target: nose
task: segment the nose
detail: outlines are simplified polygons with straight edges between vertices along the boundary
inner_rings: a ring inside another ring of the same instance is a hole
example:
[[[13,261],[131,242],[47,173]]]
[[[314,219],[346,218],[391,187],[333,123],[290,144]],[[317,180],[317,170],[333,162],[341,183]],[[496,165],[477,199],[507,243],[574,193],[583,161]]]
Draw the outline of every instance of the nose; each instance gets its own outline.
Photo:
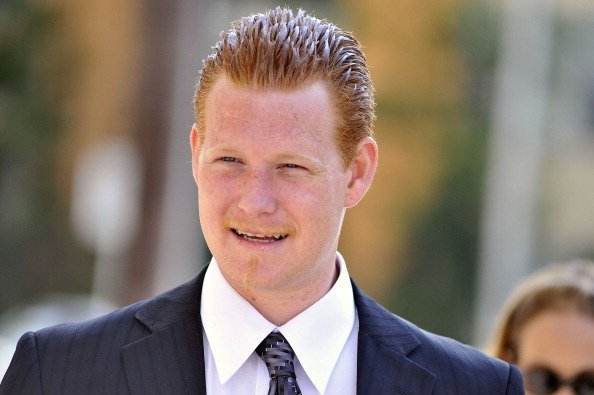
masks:
[[[240,209],[250,216],[256,216],[266,214],[270,214],[275,211],[277,202],[275,196],[273,174],[265,169],[254,169],[244,173],[239,196],[238,207]]]

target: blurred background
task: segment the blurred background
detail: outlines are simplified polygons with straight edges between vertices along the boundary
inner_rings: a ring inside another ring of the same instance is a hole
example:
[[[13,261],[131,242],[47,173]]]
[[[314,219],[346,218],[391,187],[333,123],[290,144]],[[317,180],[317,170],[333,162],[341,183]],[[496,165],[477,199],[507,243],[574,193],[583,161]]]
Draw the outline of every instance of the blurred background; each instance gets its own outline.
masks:
[[[361,204],[347,213],[340,248],[357,283],[391,310],[425,328],[482,347],[495,315],[511,288],[526,275],[544,264],[577,258],[594,258],[594,2],[575,0],[373,0],[283,1],[292,8],[301,8],[353,32],[362,41],[377,91],[376,137],[380,147],[380,167],[372,189]],[[4,373],[21,333],[55,323],[88,318],[166,290],[193,277],[210,258],[199,229],[195,186],[191,175],[188,136],[193,120],[191,98],[202,60],[233,19],[277,5],[271,1],[239,0],[108,0],[83,2],[75,0],[1,0],[0,5],[0,378]]]

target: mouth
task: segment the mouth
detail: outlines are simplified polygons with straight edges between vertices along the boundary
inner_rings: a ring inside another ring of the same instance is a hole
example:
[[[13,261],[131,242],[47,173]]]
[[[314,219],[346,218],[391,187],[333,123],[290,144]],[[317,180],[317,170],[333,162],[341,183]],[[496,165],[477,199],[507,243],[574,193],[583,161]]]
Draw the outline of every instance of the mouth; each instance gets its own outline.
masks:
[[[283,233],[265,233],[267,234],[245,232],[235,228],[231,228],[231,231],[235,233],[237,236],[242,238],[247,241],[259,243],[271,243],[279,241],[285,239],[290,235]]]

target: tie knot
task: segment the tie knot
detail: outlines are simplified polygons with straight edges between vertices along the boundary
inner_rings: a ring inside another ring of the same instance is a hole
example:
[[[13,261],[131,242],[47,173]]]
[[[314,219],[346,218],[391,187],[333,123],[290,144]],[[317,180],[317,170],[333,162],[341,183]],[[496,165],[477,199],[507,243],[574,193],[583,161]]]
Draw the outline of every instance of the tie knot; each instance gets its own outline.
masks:
[[[295,354],[285,337],[279,332],[271,332],[260,344],[256,349],[256,352],[266,365],[270,376],[270,383],[268,395],[302,395],[297,383],[293,361]]]
[[[293,361],[295,354],[285,337],[279,332],[271,332],[260,344],[256,349],[256,352],[265,363],[269,371],[270,377],[287,376],[295,378],[294,364]]]

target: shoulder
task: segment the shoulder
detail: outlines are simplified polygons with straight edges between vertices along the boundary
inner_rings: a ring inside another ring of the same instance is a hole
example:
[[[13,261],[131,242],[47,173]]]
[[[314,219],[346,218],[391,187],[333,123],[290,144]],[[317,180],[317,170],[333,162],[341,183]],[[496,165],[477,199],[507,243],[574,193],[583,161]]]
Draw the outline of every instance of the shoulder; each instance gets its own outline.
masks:
[[[191,281],[152,298],[141,301],[119,309],[105,315],[85,321],[66,323],[46,328],[33,332],[39,349],[56,348],[60,350],[68,349],[70,354],[76,351],[88,351],[90,347],[110,344],[114,348],[118,345],[123,346],[164,327],[186,316],[198,314],[199,308],[202,276],[200,275]]]
[[[354,285],[354,294],[360,321],[360,333],[372,339],[386,350],[386,355],[392,355],[395,359],[404,356],[409,361],[421,367],[435,377],[435,393],[491,393],[495,394],[516,393],[523,393],[519,370],[507,363],[487,355],[475,348],[450,338],[438,335],[420,328],[414,324],[388,311]]]
[[[126,332],[130,329],[137,325],[135,314],[150,300],[145,300],[119,309],[104,315],[83,321],[75,322],[68,322],[48,327],[35,331],[34,334],[37,342],[44,342],[52,339],[56,341],[59,339],[69,339],[69,341],[74,341],[78,338],[86,336],[100,336],[104,334],[108,335],[114,332],[122,331]]]
[[[202,274],[188,282],[157,296],[121,308],[105,315],[79,322],[71,322],[48,327],[34,332],[37,343],[46,342],[56,345],[61,341],[67,341],[70,348],[79,341],[88,342],[87,337],[92,337],[92,341],[100,344],[105,342],[127,344],[138,338],[161,328],[185,316],[199,313]]]
[[[129,305],[105,315],[85,321],[64,323],[24,334],[19,341],[14,355],[1,387],[0,394],[4,394],[5,388],[11,390],[28,376],[26,383],[43,388],[51,393],[64,393],[63,388],[76,388],[79,393],[81,388],[90,388],[94,385],[102,385],[106,388],[125,388],[121,351],[123,347],[142,339],[186,317],[199,315],[201,277],[199,276],[191,281],[161,295]]]
[[[21,338],[21,342],[25,342],[29,347],[34,349],[42,377],[57,374],[66,377],[74,372],[80,372],[82,368],[90,370],[99,369],[106,374],[111,370],[120,366],[120,357],[119,350],[124,345],[146,336],[150,331],[135,318],[136,313],[149,301],[142,301],[99,317],[83,321],[65,323],[45,328],[26,334]],[[18,347],[15,357],[20,351]]]
[[[497,372],[504,373],[509,372],[510,365],[505,362],[487,355],[478,349],[469,345],[460,342],[451,338],[435,334],[420,328],[413,324],[405,320],[400,318],[401,322],[409,328],[420,341],[420,346],[413,351],[410,357],[431,365],[439,366],[441,371],[448,366],[455,367],[455,372],[463,372],[466,374],[471,374],[471,372]]]
[[[410,354],[409,358],[422,365],[428,370],[438,375],[437,386],[441,386],[445,393],[450,393],[454,388],[456,393],[478,393],[509,394],[523,393],[521,376],[519,370],[506,362],[487,355],[478,349],[450,338],[438,335],[419,328],[410,322],[402,320],[411,330],[420,341],[420,345]]]
[[[17,393],[35,394],[44,392],[60,393],[63,385],[70,389],[69,383],[90,382],[91,372],[97,372],[104,377],[112,377],[118,385],[121,378],[121,359],[119,352],[121,346],[148,331],[135,322],[134,315],[146,302],[141,302],[100,317],[85,321],[61,324],[26,333],[20,338],[14,355],[0,387],[0,394]]]

